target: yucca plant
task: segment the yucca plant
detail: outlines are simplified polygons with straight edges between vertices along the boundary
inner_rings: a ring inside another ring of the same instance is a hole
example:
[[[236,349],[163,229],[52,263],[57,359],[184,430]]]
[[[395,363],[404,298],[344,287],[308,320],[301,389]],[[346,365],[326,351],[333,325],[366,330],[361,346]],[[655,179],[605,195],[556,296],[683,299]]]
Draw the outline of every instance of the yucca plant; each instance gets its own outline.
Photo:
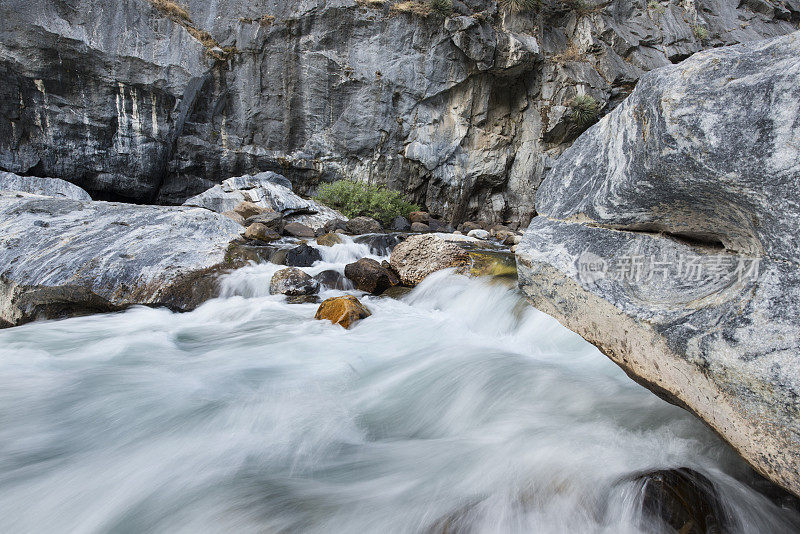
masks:
[[[572,119],[575,124],[582,128],[586,127],[596,121],[599,115],[600,109],[599,103],[591,95],[578,95],[569,103],[572,110]]]
[[[498,0],[498,3],[503,7],[517,12],[529,10],[533,10],[537,8],[541,5],[541,0]]]

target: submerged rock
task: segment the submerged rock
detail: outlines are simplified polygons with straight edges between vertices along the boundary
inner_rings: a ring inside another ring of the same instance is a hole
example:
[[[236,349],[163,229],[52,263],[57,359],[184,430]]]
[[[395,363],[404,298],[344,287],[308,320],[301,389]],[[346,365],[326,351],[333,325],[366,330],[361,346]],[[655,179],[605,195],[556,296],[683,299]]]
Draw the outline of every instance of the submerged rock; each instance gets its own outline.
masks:
[[[92,199],[88,192],[77,186],[69,182],[55,178],[31,177],[26,177],[7,172],[0,171],[0,191],[17,191],[40,195],[86,201],[91,201]]]
[[[355,262],[345,266],[345,276],[352,281],[356,289],[377,295],[379,295],[387,289],[399,283],[397,276],[376,260],[368,258],[363,258]]]
[[[391,251],[400,241],[400,237],[396,234],[370,234],[356,237],[352,240],[356,243],[368,245],[371,254],[382,256],[388,255]]]
[[[351,328],[355,323],[362,319],[369,317],[372,313],[357,298],[351,295],[336,297],[325,300],[318,309],[315,316],[316,320],[328,320],[347,329]]]
[[[714,429],[762,474],[800,496],[800,258],[800,204],[800,119],[800,32],[786,37],[698,53],[682,63],[646,74],[628,100],[587,132],[558,160],[538,192],[536,210],[542,215],[534,219],[517,251],[521,287],[532,303],[590,341],[635,379],[661,396],[692,411]]]
[[[318,281],[322,285],[331,289],[344,290],[351,289],[351,285],[343,274],[335,270],[325,270],[314,276],[314,279]]]
[[[270,294],[274,295],[281,294],[294,297],[317,294],[319,290],[319,283],[302,270],[293,267],[289,267],[278,271],[274,274],[270,282]]]
[[[643,530],[662,531],[653,527],[660,524],[681,534],[710,534],[740,531],[733,528],[716,491],[711,481],[696,471],[686,468],[656,471],[638,475],[634,480],[638,487],[638,494],[642,508]]]
[[[161,207],[102,202],[90,202],[20,193],[0,192],[0,307],[0,324],[7,326],[20,324],[40,318],[50,318],[117,310],[136,304],[165,306],[178,310],[189,310],[217,295],[216,274],[236,264],[226,253],[230,242],[239,236],[241,226],[221,215],[203,209],[183,207]]]
[[[414,235],[397,245],[391,253],[390,265],[399,276],[402,284],[412,286],[416,285],[433,272],[452,267],[463,267],[469,263],[469,254],[460,246],[452,242],[447,241],[436,234],[426,234],[422,235]]]

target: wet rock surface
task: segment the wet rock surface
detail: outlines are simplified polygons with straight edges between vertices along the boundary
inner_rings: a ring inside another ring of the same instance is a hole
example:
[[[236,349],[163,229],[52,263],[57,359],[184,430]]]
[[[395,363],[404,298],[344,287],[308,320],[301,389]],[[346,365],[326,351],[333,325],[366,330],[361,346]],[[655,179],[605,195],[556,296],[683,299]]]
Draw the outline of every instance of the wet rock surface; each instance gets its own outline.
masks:
[[[319,292],[319,283],[308,274],[297,268],[293,267],[278,270],[272,277],[269,290],[271,295],[281,294],[294,297],[313,295]]]
[[[538,191],[537,208],[541,216],[534,219],[517,251],[521,287],[532,303],[596,345],[633,378],[674,403],[689,409],[711,426],[763,475],[800,495],[800,405],[800,365],[796,356],[800,353],[800,245],[797,240],[800,161],[798,106],[800,99],[800,32],[787,37],[699,53],[682,64],[647,74],[629,99],[585,134],[559,160]]]
[[[336,297],[325,300],[318,309],[315,316],[316,320],[328,320],[347,329],[351,328],[357,322],[370,316],[371,312],[355,297],[351,295]]]
[[[643,529],[652,529],[654,525],[662,526],[663,530],[684,534],[708,534],[738,531],[740,527],[732,523],[711,481],[696,471],[686,468],[649,472],[636,477],[635,482],[639,488],[642,510]]]
[[[302,244],[285,251],[284,262],[287,265],[297,267],[310,267],[317,261],[321,261],[322,259],[321,253],[316,249],[306,244]]]
[[[364,291],[375,295],[379,295],[389,288],[399,283],[397,276],[379,262],[373,259],[368,258],[364,258],[345,266],[345,276],[352,281],[357,290]]]

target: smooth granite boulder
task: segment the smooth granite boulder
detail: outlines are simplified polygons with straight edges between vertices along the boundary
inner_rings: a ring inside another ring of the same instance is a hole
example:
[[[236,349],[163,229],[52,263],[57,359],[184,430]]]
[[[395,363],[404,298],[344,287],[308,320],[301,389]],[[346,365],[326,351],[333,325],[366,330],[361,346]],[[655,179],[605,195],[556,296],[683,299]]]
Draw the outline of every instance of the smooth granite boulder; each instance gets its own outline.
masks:
[[[619,108],[590,129],[559,159],[537,192],[537,213],[517,251],[520,285],[532,303],[596,345],[632,377],[663,397],[691,411],[713,428],[762,474],[800,496],[800,239],[800,32],[785,37],[699,53],[683,63],[648,73]]]
[[[142,206],[107,202],[88,202],[20,193],[0,192],[0,326],[13,326],[40,318],[50,318],[118,310],[134,304],[166,306],[176,310],[189,310],[217,294],[216,275],[234,264],[227,255],[229,242],[239,236],[241,226],[222,215],[199,208]]]

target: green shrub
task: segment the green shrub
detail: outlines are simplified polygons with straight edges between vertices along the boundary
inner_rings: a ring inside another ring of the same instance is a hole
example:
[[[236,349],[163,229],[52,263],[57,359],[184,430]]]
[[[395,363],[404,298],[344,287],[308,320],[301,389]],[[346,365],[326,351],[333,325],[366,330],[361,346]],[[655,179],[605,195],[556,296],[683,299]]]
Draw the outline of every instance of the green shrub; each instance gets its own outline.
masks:
[[[699,24],[695,24],[692,28],[695,36],[702,41],[706,40],[710,37],[710,33],[708,29],[704,26]]]
[[[597,101],[589,95],[578,95],[571,101],[570,106],[572,109],[572,120],[580,127],[585,127],[593,123],[599,117],[600,107]]]
[[[407,201],[401,193],[379,185],[371,185],[349,180],[343,180],[321,185],[315,197],[318,201],[340,211],[349,218],[360,216],[372,217],[387,226],[396,216],[407,216],[413,211],[419,211],[420,207]]]
[[[447,17],[451,15],[453,11],[453,7],[452,0],[430,0],[429,5],[432,11],[444,17]]]

